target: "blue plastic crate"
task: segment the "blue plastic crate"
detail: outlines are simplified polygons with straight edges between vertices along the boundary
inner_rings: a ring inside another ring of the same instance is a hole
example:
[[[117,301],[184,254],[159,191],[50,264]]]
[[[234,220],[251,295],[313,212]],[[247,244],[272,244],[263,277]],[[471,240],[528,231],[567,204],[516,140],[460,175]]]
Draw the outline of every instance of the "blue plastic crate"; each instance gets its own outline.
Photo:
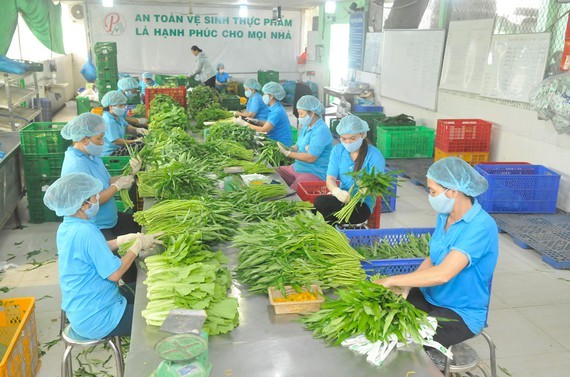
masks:
[[[353,111],[358,112],[383,112],[383,106],[377,105],[358,105],[358,104],[354,106]]]
[[[382,200],[381,205],[381,213],[387,213],[392,212],[396,210],[396,203],[397,187],[397,183],[396,181],[390,189],[390,193],[391,191],[394,195],[387,198],[387,200]],[[390,169],[386,168],[384,172],[390,172]]]
[[[392,245],[403,242],[409,241],[409,234],[412,234],[418,237],[425,234],[433,234],[435,228],[389,228],[385,229],[371,229],[357,230],[345,229],[341,231],[347,236],[351,247],[364,246],[369,246],[376,242],[378,242],[385,239]]]
[[[361,265],[367,276],[372,276],[376,274],[386,275],[389,276],[409,273],[415,271],[420,266],[424,259],[422,258],[413,258],[411,259],[391,259],[367,261],[362,261]]]
[[[504,164],[498,165],[478,164],[474,168],[485,177],[489,184],[488,190],[477,198],[483,209],[491,213],[555,213],[560,179],[560,175],[541,165],[512,165]]]

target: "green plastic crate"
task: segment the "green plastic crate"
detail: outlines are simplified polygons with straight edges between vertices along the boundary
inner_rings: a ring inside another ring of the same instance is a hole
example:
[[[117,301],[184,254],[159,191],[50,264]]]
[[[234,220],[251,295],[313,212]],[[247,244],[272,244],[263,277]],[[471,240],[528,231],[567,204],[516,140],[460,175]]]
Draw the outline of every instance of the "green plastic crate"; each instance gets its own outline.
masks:
[[[36,199],[28,200],[29,222],[32,223],[56,222],[60,222],[64,219],[56,215],[55,212],[46,207],[43,201],[43,193],[41,199]]]
[[[407,126],[401,127],[389,127],[377,127],[377,147],[383,154],[385,158],[433,158],[434,148],[435,131],[429,128],[421,126],[411,127]]]
[[[296,142],[298,138],[298,129],[295,127],[291,126],[291,130],[293,143],[297,143]]]
[[[278,71],[270,70],[262,71],[264,70],[259,70],[258,73],[258,81],[261,85],[262,86],[267,83],[270,82],[279,82],[279,73]]]
[[[109,71],[113,72],[118,78],[118,68],[117,57],[112,55],[110,56],[96,56],[96,59],[95,64],[97,71],[98,76],[100,72],[101,71]]]
[[[104,156],[106,157],[101,157],[105,166],[107,170],[111,176],[115,176],[122,175],[123,171],[129,164],[130,156]]]
[[[135,95],[127,100],[127,105],[137,105],[141,103],[140,95],[136,94]]]
[[[24,172],[26,180],[51,179],[55,180],[61,176],[61,171],[64,158],[64,153],[55,153],[50,155],[38,156],[23,156]]]
[[[90,112],[92,108],[101,106],[99,102],[93,101],[86,97],[76,97],[77,111],[77,115],[79,115],[83,113]]]
[[[21,149],[24,156],[29,155],[35,155],[35,156],[51,154],[52,153],[62,153],[71,145],[71,141],[63,139],[60,133],[61,129],[65,126],[66,122],[33,122],[21,129],[20,134]]]
[[[329,124],[329,128],[331,132],[334,137],[339,137],[338,133],[337,133],[336,129],[341,119],[339,118],[331,118]]]
[[[96,42],[94,46],[94,51],[96,55],[116,55],[117,53],[117,47],[116,42]]]
[[[368,123],[370,129],[367,134],[367,138],[374,146],[377,141],[377,128],[375,124],[376,121],[385,118],[385,114],[381,112],[351,112],[351,114],[357,116]]]
[[[102,70],[97,72],[97,80],[99,81],[112,82],[118,82],[119,80],[118,74],[116,72],[108,71],[102,71]]]
[[[237,95],[224,95],[226,96],[222,96],[221,101],[220,103],[221,107],[225,108],[230,111],[242,109],[242,105],[240,103],[240,97]]]

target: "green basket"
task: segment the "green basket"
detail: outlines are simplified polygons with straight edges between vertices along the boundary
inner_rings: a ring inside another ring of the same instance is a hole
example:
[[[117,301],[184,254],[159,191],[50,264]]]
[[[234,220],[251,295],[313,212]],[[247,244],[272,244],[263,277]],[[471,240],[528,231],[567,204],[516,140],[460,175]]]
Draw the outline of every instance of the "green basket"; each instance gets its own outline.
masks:
[[[242,109],[242,105],[240,103],[240,97],[236,95],[224,95],[226,96],[222,96],[221,101],[220,103],[221,107],[225,108],[230,111]]]
[[[295,127],[291,126],[291,130],[292,136],[293,144],[295,144],[298,138],[298,129]]]
[[[109,56],[105,55],[106,56],[96,56],[96,60],[95,65],[97,69],[97,75],[99,76],[100,72],[103,71],[109,71],[113,72],[118,78],[118,68],[117,57],[113,55]]]
[[[29,155],[33,155],[37,156],[42,155],[47,155],[53,153],[62,153],[71,145],[71,141],[63,139],[60,133],[61,129],[65,126],[66,122],[35,122],[29,124],[20,130],[21,151],[24,156]]]
[[[122,175],[124,169],[129,166],[130,156],[104,156],[106,157],[101,157],[104,164],[107,170],[111,176],[115,176]]]
[[[54,180],[59,178],[61,175],[61,171],[64,158],[64,153],[54,153],[54,154],[39,156],[31,156],[27,155],[23,156],[24,173],[26,180],[50,179]]]
[[[411,126],[397,127],[389,126],[391,127],[377,127],[377,134],[378,137],[377,144],[378,149],[382,152],[385,158],[433,158],[434,148],[435,131],[429,128],[423,126],[409,127]]]
[[[375,123],[378,120],[385,118],[385,114],[381,112],[351,112],[351,114],[357,116],[368,123],[370,129],[367,134],[367,138],[374,146],[377,141],[377,129]]]
[[[92,108],[101,106],[99,102],[93,101],[86,97],[76,97],[77,112],[77,116],[83,113],[90,112]]]
[[[278,71],[270,70],[262,71],[264,70],[259,70],[258,73],[258,81],[261,85],[262,86],[269,82],[274,82],[278,83],[279,81],[279,73]]]
[[[43,201],[43,198],[47,189],[58,177],[54,179],[28,179],[26,176],[26,192],[28,200],[29,219],[30,223],[38,223],[49,222],[62,221],[62,217],[57,216],[55,212],[46,207]]]
[[[96,42],[94,46],[94,51],[96,55],[116,55],[117,53],[117,46],[116,42]]]
[[[339,118],[331,118],[329,122],[329,128],[331,132],[334,137],[339,137],[338,133],[337,133],[336,129],[341,119]]]

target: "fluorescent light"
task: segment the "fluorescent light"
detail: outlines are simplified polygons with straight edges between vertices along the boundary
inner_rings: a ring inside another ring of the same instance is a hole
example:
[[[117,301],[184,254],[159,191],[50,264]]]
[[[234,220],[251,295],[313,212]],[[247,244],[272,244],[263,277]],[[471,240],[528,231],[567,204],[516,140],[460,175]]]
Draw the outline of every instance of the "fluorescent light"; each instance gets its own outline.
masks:
[[[248,9],[247,5],[240,5],[239,10],[239,16],[240,18],[244,18],[248,16]]]
[[[105,7],[113,7],[113,2],[115,1],[111,0],[102,0],[102,6]]]
[[[333,0],[327,0],[325,3],[325,13],[332,14],[334,14],[336,10],[336,2]]]

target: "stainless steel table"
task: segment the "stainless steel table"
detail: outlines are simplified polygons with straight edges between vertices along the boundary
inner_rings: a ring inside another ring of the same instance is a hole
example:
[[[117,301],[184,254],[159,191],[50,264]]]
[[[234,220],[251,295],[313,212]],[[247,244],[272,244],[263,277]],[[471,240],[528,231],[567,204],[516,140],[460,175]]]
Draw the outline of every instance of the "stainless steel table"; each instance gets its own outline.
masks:
[[[14,215],[19,226],[20,221],[18,215],[17,206],[23,195],[23,190],[21,177],[22,161],[20,150],[20,141],[18,132],[0,132],[0,151],[6,152],[6,156],[0,160],[0,186],[2,190],[0,197],[0,230],[4,227],[5,223]]]

